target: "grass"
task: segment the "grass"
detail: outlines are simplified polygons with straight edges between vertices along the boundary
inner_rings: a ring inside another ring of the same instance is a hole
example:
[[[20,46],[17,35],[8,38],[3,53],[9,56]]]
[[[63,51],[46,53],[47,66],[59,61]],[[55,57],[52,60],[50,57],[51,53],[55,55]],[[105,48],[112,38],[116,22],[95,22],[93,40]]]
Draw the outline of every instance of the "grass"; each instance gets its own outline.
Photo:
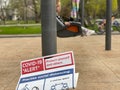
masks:
[[[38,25],[34,26],[4,26],[0,27],[0,35],[5,35],[5,34],[9,35],[16,34],[41,34],[41,26],[36,26]],[[88,28],[96,31],[97,32],[98,31],[98,27],[95,25],[87,27]],[[120,27],[116,28],[117,27],[113,27],[114,31],[117,31],[119,29],[120,30]],[[119,31],[119,32],[120,32],[120,31]]]
[[[40,26],[14,26],[10,27],[9,25],[8,27],[2,26],[4,27],[0,27],[0,32],[1,36],[3,34],[40,34],[41,33],[41,29]]]

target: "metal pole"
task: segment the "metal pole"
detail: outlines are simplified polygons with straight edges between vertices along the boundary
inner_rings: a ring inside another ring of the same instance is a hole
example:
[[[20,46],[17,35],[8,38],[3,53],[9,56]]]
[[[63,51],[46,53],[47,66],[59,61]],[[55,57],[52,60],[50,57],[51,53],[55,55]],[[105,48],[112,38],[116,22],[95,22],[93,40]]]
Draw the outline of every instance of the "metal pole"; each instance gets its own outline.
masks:
[[[84,0],[81,0],[81,4],[80,2],[81,6],[80,4],[81,8],[81,26],[84,26]]]
[[[41,0],[41,20],[42,34],[42,55],[44,56],[54,54],[57,52],[56,49],[56,0]]]
[[[105,43],[106,41],[105,50],[111,50],[111,21],[112,7],[112,0],[106,0],[106,38]]]

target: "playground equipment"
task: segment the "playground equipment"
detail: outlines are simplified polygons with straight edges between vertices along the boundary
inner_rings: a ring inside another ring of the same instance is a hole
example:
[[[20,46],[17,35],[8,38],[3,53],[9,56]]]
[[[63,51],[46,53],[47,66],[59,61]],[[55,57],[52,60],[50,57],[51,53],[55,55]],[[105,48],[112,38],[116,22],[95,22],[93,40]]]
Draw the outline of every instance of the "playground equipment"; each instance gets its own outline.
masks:
[[[41,0],[41,15],[42,19],[41,17],[42,34],[42,56],[54,54],[57,52],[56,41],[56,17],[55,19],[56,15],[56,8],[55,10],[56,4],[56,0],[47,0],[47,2],[46,2],[43,0]],[[107,28],[106,29],[105,46],[105,50],[111,50],[111,29],[110,31],[111,27],[111,14],[112,0],[106,0],[106,24]]]
[[[60,37],[69,37],[81,35],[82,37],[83,35],[81,27],[81,23],[79,22],[75,22],[79,20],[77,20],[79,16],[78,12],[79,10],[79,8],[80,0],[71,0],[72,2],[71,1],[72,5],[71,16],[73,19],[74,20],[76,21],[70,21],[70,26],[65,25],[64,22],[60,16],[58,16],[56,17],[57,23],[57,36]]]
[[[58,16],[56,17],[57,23],[57,36],[60,37],[70,37],[79,35],[83,36],[82,30],[81,27],[81,23],[80,22],[76,22],[74,21],[70,22],[70,26],[65,25],[61,18]]]

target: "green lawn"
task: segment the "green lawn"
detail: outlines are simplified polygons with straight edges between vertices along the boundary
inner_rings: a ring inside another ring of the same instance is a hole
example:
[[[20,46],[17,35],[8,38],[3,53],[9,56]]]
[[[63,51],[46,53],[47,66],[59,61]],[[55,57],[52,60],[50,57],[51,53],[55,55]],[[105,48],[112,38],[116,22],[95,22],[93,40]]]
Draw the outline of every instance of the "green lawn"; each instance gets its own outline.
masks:
[[[4,27],[0,27],[0,32],[1,36],[3,34],[40,34],[41,33],[41,29],[40,26],[11,26],[13,27],[9,26],[10,27],[2,26]]]

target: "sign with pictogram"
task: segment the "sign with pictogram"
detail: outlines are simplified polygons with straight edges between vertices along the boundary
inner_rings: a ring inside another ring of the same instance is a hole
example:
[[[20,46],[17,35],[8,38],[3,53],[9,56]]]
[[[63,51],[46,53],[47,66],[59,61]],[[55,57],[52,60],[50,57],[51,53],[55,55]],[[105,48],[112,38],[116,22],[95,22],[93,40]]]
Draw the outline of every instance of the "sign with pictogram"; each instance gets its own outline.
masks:
[[[65,90],[71,88],[75,88],[76,84],[75,86],[75,67],[73,53],[71,50],[70,52],[68,52],[57,54],[52,55],[38,58],[33,59],[29,60],[22,61],[21,64],[21,76],[18,83],[16,90]]]

